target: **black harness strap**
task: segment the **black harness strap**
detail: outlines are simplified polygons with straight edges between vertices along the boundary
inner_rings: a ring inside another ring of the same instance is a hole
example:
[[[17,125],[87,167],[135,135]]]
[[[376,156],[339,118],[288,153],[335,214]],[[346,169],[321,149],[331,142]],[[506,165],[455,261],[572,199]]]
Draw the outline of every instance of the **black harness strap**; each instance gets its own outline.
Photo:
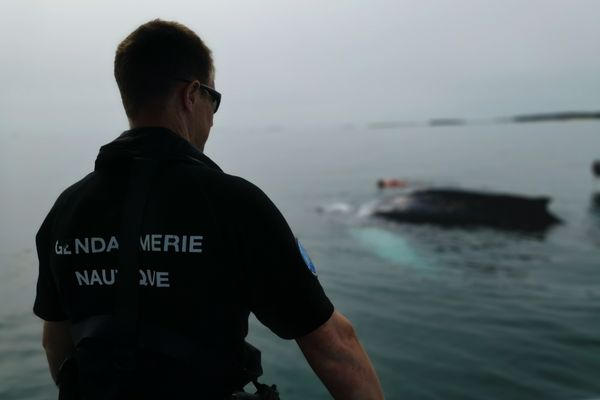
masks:
[[[157,170],[158,160],[136,158],[132,161],[127,192],[125,198],[122,213],[119,240],[119,265],[116,283],[115,316],[121,327],[122,343],[125,348],[134,348],[138,329],[139,291],[139,240],[142,220],[151,180]]]
[[[69,367],[64,363],[60,370],[66,381],[60,383],[60,395],[62,399],[81,398],[81,394],[90,399],[114,399],[121,398],[122,382],[127,381],[136,368],[136,358],[138,325],[139,293],[139,240],[142,221],[150,184],[158,166],[158,160],[137,158],[132,160],[127,190],[124,200],[120,224],[119,242],[118,274],[116,279],[114,316],[94,316],[71,325],[71,332],[76,345],[74,353],[69,358]],[[110,338],[116,346],[106,357],[97,358],[97,350],[83,345],[87,338],[94,339]],[[114,368],[109,380],[101,379],[99,384],[98,373],[105,373]]]
[[[165,328],[138,320],[137,323],[138,333],[136,339],[136,343],[129,343],[129,345],[137,347],[166,355],[189,365],[195,365],[201,360],[217,355],[205,349],[200,349],[197,342],[186,336]],[[85,319],[85,320],[79,323],[73,324],[71,330],[75,343],[79,343],[87,339],[102,339],[110,341],[121,341],[122,324],[112,315],[96,315]]]

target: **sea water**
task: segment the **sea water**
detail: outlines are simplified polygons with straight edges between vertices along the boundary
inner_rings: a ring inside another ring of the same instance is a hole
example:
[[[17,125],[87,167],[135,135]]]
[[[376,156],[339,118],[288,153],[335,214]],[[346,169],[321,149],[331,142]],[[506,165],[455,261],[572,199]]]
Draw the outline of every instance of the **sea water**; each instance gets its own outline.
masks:
[[[551,123],[369,129],[361,126],[312,126],[275,129],[214,127],[206,152],[227,172],[240,175],[260,186],[276,203],[316,264],[319,278],[335,307],[350,318],[377,371],[388,399],[528,399],[587,400],[600,397],[600,207],[598,203],[600,180],[596,183],[589,172],[592,160],[600,157],[600,122]],[[41,323],[32,313],[37,267],[33,235],[59,192],[91,170],[99,146],[117,136],[120,128],[102,131],[91,129],[86,131],[4,132],[1,154],[0,307],[0,399],[51,399],[56,397],[41,346]],[[368,208],[383,195],[374,184],[380,178],[402,178],[412,187],[454,187],[552,197],[550,208],[564,223],[546,231],[535,233],[500,231],[487,228],[445,228],[429,225],[394,224],[369,217]],[[284,399],[330,399],[293,341],[282,341],[252,318],[249,340],[263,351],[264,381],[277,384]]]

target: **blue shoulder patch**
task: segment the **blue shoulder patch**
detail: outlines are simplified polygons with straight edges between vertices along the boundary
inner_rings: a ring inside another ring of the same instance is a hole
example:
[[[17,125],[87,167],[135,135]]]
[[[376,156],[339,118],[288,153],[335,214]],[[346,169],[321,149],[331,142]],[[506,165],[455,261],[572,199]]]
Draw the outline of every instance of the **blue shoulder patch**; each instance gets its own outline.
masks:
[[[299,250],[308,268],[314,276],[317,276],[317,271],[316,267],[310,258],[307,251],[306,250],[302,245],[299,240],[300,239],[296,239]]]

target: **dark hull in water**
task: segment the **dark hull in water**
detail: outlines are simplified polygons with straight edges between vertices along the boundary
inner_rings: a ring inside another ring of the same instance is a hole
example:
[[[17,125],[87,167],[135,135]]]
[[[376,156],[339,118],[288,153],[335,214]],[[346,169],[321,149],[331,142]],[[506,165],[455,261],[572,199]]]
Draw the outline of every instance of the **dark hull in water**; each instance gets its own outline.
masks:
[[[375,207],[374,215],[383,218],[400,222],[441,224],[446,226],[469,225],[489,226],[507,229],[534,230],[545,229],[561,221],[549,211],[547,207],[550,201],[549,197],[529,197],[454,189],[423,189],[396,195],[383,200]]]

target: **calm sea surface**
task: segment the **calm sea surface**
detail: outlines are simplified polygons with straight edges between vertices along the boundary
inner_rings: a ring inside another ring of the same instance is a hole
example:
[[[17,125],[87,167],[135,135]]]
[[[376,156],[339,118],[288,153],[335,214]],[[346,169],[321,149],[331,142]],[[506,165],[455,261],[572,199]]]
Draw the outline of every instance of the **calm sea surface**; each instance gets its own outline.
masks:
[[[358,127],[323,127],[243,130],[215,128],[205,152],[228,172],[242,176],[261,186],[280,208],[318,267],[320,280],[337,308],[352,320],[377,369],[388,399],[508,399],[581,400],[600,399],[600,205],[594,206],[594,193],[600,193],[600,181],[594,183],[590,171],[590,161],[600,157],[600,123],[590,122],[519,125],[473,126],[371,130]],[[32,237],[59,192],[91,169],[99,146],[117,136],[120,129],[90,129],[44,132],[1,132],[0,167],[0,399],[55,399],[40,341],[41,322],[31,313],[38,267]],[[380,222],[363,215],[369,204],[382,195],[375,188],[375,180],[384,177],[402,178],[414,184],[494,190],[552,197],[551,208],[565,223],[538,235],[504,232],[487,229],[444,229],[432,226],[400,225]],[[279,385],[283,399],[325,399],[330,398],[303,359],[295,343],[280,340],[253,319],[250,341],[263,350],[264,380]],[[340,203],[352,208],[348,213],[319,213],[316,208]]]

